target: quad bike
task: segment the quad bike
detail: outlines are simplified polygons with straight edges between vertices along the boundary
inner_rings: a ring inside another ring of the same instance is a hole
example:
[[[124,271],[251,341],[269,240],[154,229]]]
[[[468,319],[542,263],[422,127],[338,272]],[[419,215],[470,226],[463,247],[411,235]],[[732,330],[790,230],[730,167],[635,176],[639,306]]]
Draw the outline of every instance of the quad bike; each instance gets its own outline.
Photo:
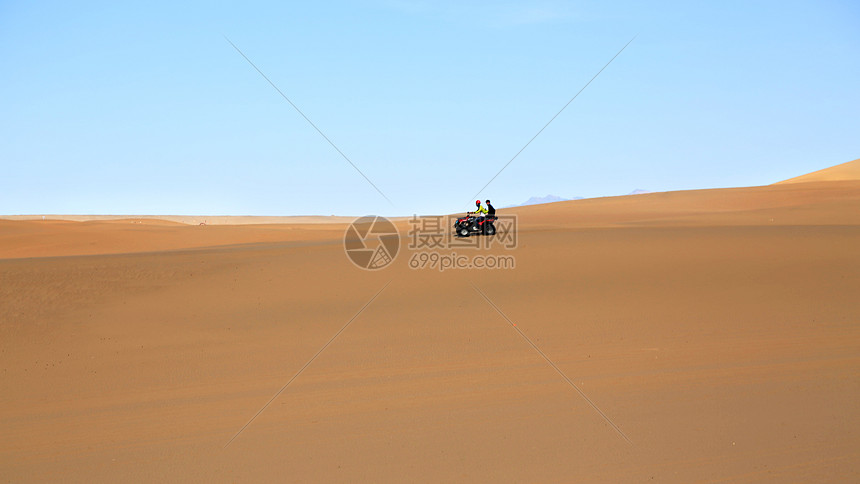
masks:
[[[492,235],[496,234],[496,230],[493,217],[486,217],[481,220],[472,212],[468,212],[465,217],[458,218],[454,223],[454,229],[457,235],[461,237],[467,237],[474,234]]]

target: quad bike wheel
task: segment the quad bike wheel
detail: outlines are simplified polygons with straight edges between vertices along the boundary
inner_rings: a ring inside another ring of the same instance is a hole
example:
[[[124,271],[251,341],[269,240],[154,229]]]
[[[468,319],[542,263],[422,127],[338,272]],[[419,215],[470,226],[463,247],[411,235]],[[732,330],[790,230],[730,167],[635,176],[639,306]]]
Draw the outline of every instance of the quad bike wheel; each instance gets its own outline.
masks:
[[[490,223],[486,223],[484,227],[484,229],[483,233],[486,235],[494,235],[496,232],[494,225]]]

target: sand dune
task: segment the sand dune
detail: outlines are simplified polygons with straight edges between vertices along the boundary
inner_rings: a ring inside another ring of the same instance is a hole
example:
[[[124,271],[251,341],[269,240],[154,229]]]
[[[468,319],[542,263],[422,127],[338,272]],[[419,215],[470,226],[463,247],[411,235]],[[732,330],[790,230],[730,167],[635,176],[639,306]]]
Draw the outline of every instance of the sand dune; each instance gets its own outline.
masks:
[[[565,202],[503,211],[519,215],[518,248],[488,252],[516,256],[516,270],[411,270],[406,239],[393,266],[373,273],[357,269],[346,259],[341,242],[345,224],[206,226],[106,222],[0,221],[0,476],[1,481],[140,482],[164,481],[393,482],[528,482],[857,481],[860,477],[860,250],[860,182],[846,181],[664,193]],[[479,288],[606,415],[608,422],[562,378],[472,286]],[[354,316],[349,327],[226,448],[225,444]]]
[[[802,183],[810,182],[833,181],[860,180],[860,159],[852,161],[786,180],[776,183],[779,184]]]

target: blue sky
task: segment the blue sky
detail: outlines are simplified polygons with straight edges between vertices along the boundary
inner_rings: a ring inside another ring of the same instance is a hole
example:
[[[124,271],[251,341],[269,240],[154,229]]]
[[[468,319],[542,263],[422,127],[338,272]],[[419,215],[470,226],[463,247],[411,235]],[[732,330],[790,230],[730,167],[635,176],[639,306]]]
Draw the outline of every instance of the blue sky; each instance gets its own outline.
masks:
[[[519,203],[534,195],[597,196],[625,194],[637,188],[655,191],[766,184],[860,157],[860,7],[855,1],[775,2],[585,2],[535,1],[442,2],[368,0],[349,2],[0,2],[0,214],[54,213],[288,215],[447,213],[468,210],[473,195],[635,34],[636,40],[480,195],[500,206]],[[389,204],[229,45],[226,35],[394,202]]]

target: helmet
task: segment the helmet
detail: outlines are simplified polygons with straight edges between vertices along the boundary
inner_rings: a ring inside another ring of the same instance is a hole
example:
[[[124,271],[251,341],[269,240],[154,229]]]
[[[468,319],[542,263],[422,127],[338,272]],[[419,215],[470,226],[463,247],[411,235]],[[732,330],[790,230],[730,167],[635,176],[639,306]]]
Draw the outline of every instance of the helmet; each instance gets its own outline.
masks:
[[[480,199],[479,201],[478,199],[476,202],[476,205],[480,205],[481,203]]]

